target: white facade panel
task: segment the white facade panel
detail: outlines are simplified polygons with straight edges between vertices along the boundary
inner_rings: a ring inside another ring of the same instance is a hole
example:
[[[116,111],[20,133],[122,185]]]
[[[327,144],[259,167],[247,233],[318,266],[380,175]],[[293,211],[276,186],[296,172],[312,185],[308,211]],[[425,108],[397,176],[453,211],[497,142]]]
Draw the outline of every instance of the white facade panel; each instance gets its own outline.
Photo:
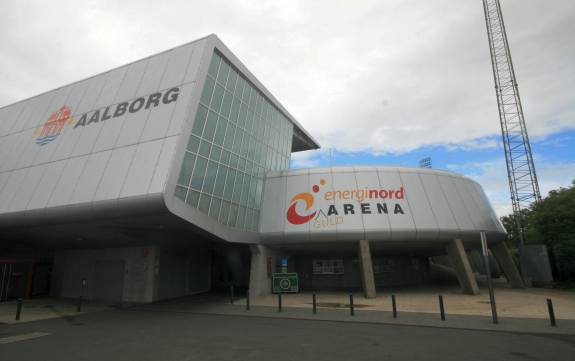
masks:
[[[415,238],[414,236],[415,224],[412,213],[407,200],[406,194],[410,192],[410,189],[405,189],[400,177],[398,169],[392,168],[379,168],[378,173],[380,182],[379,186],[381,190],[385,191],[387,208],[389,216],[391,229],[391,238],[400,240],[409,237]],[[403,188],[403,196],[401,193]]]
[[[70,203],[79,203],[90,202],[93,198],[98,185],[101,179],[112,152],[110,150],[89,155],[88,159],[81,175],[75,187]]]
[[[155,168],[153,177],[147,193],[150,194],[163,192],[169,169],[171,165],[178,137],[170,137],[164,139],[162,149],[157,164]]]
[[[81,139],[81,130],[74,128],[74,125],[70,125],[57,137],[59,138],[48,145],[53,148],[54,146],[55,150],[50,161],[63,160],[69,158],[75,146]],[[82,114],[79,113],[79,105],[82,101],[85,95],[91,87],[90,82],[84,81],[73,85],[73,88],[66,105],[72,109],[72,117],[75,121],[79,120]]]
[[[131,164],[127,177],[120,195],[121,198],[146,194],[150,184],[154,175],[154,171],[157,165],[157,161],[162,150],[163,139],[160,140],[138,144],[135,156]]]
[[[390,205],[387,200],[378,198],[372,199],[368,198],[365,203],[369,203],[370,204],[368,213],[362,214],[366,235],[367,239],[377,238],[382,239],[391,239],[391,231],[389,209]],[[359,170],[356,174],[358,189],[379,190],[379,186],[380,183],[378,173],[376,167],[367,171]],[[384,203],[387,208],[387,213],[381,208]],[[378,186],[374,189],[374,185]]]
[[[455,235],[458,231],[458,227],[451,209],[442,189],[437,174],[420,173],[419,176],[429,201],[433,207],[434,215],[437,220],[439,227],[439,235]]]
[[[0,108],[0,137],[3,137],[10,133],[10,131],[14,124],[16,123],[21,112],[28,110],[28,108],[24,106],[24,102],[20,102],[13,105]]]
[[[179,134],[182,132],[182,126],[185,121],[189,121],[190,118],[194,118],[189,113],[192,97],[188,95],[193,93],[195,91],[199,91],[196,87],[196,83],[186,83],[182,88],[182,101],[177,103],[172,116],[170,120],[167,136],[171,136]]]
[[[82,157],[71,158],[66,162],[66,166],[60,176],[56,186],[52,193],[47,206],[52,207],[67,205],[68,204],[79,178],[83,171],[86,162],[89,156],[84,156]]]
[[[29,202],[42,178],[45,171],[48,165],[42,165],[42,166],[30,168],[23,181],[18,189],[15,193],[12,201],[8,208],[8,212],[14,212],[25,211]]]
[[[54,162],[47,164],[47,168],[35,190],[27,206],[27,210],[40,209],[46,207],[50,198],[51,198],[53,192],[61,177],[67,163],[65,159],[60,161]]]
[[[286,201],[287,207],[294,207],[295,213],[305,217],[309,216],[314,211],[309,209],[308,208],[308,203],[302,198],[306,196],[304,194],[297,199],[293,198],[303,193],[309,193],[310,189],[308,169],[305,174],[291,176],[286,186]],[[285,238],[292,238],[304,241],[309,240],[310,226],[309,220],[302,224],[296,224],[289,222],[285,222]],[[287,217],[284,210],[276,209],[273,213],[278,217]],[[274,192],[276,191],[268,187],[266,192]],[[263,210],[260,214],[264,214]]]
[[[470,220],[462,200],[457,191],[451,177],[439,177],[440,184],[443,192],[448,202],[456,221],[459,230],[462,231],[470,229],[473,229],[473,224]]]
[[[400,176],[405,190],[407,190],[405,196],[409,204],[410,213],[412,214],[417,234],[417,239],[424,239],[429,238],[433,239],[437,238],[439,232],[439,228],[431,205],[419,177],[418,173],[400,172]]]
[[[23,183],[28,172],[29,168],[17,170],[10,173],[10,175],[0,194],[0,212],[7,212],[12,201],[21,184]]]
[[[273,191],[267,192],[264,188],[264,196],[262,202],[262,209],[267,209],[276,207],[283,210],[287,209],[286,204],[286,177],[272,177],[266,182],[266,186]],[[272,212],[264,213],[261,214],[259,225],[261,231],[259,232],[268,233],[280,239],[283,239],[285,224],[285,217],[278,217],[276,213]]]
[[[161,82],[160,89],[165,89],[176,84],[186,83],[184,79],[193,53],[196,46],[194,42],[193,44],[189,44],[173,49],[164,72]]]
[[[93,200],[98,201],[116,199],[118,198],[124,182],[136,149],[135,145],[131,146],[114,149],[106,168]]]

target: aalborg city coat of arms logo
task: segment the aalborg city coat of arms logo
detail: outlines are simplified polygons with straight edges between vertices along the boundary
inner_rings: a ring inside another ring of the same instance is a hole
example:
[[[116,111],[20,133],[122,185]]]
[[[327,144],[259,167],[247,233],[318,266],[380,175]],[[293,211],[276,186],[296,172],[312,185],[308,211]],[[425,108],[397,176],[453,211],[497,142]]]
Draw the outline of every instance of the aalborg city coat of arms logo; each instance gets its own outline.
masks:
[[[42,146],[54,140],[63,130],[66,125],[70,125],[74,122],[71,116],[71,109],[66,106],[62,106],[60,109],[50,115],[49,119],[40,127],[36,129],[34,133],[36,137],[35,143]]]

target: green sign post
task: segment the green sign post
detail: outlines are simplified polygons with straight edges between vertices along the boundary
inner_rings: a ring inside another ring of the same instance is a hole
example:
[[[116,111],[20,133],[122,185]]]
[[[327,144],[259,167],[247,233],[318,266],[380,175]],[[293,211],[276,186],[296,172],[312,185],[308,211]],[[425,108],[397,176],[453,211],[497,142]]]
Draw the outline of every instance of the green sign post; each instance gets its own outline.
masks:
[[[296,293],[299,291],[298,274],[296,273],[274,273],[272,276],[272,293]]]

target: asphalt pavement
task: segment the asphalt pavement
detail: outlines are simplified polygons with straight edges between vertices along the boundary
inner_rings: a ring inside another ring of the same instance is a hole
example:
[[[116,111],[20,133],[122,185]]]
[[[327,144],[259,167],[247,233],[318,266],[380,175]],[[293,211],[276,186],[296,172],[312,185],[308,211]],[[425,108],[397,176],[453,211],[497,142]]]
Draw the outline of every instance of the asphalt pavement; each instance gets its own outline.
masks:
[[[35,360],[140,360],[275,360],[315,360],[507,360],[573,360],[575,353],[575,336],[565,335],[538,334],[397,325],[377,323],[353,322],[207,314],[160,309],[141,310],[129,308],[9,325],[0,325],[0,360],[20,361]]]

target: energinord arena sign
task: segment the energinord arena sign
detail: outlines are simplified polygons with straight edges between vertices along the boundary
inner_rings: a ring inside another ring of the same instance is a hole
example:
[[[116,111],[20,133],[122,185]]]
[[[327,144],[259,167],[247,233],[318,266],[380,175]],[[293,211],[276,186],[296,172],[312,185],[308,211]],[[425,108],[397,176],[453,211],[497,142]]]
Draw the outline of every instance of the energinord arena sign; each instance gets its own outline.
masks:
[[[312,190],[315,195],[308,192],[302,192],[295,195],[290,199],[288,208],[286,214],[286,218],[288,222],[294,225],[300,225],[311,222],[314,228],[332,227],[344,223],[346,217],[350,215],[360,214],[365,215],[372,214],[389,215],[387,214],[400,215],[405,214],[401,204],[396,201],[405,199],[405,190],[403,186],[396,189],[372,189],[368,188],[358,189],[340,189],[329,191],[320,192],[322,187],[327,183],[325,179],[321,178],[318,184],[313,185]],[[322,197],[324,201],[332,203],[322,207],[318,206],[314,207],[316,195]]]

